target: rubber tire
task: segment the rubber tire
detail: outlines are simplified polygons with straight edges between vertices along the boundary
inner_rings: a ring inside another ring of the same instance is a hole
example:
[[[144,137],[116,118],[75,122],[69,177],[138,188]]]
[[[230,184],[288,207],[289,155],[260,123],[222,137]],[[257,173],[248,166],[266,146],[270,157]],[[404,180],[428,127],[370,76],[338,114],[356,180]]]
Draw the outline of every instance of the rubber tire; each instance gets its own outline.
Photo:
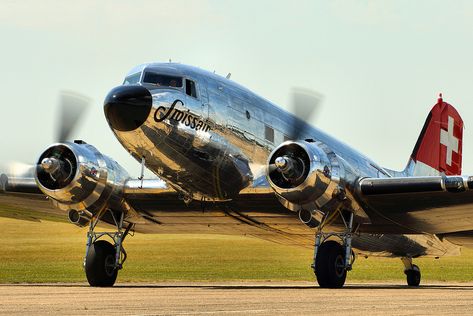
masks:
[[[109,287],[113,286],[117,278],[118,272],[117,268],[112,270],[106,267],[106,263],[110,264],[115,262],[115,247],[110,242],[103,240],[99,240],[92,244],[89,249],[86,258],[85,268],[86,276],[90,286],[97,287]]]
[[[417,265],[413,265],[413,269],[407,270],[405,272],[408,286],[418,287],[420,285],[421,277],[421,273],[419,268]]]
[[[337,265],[344,265],[345,254],[344,247],[336,241],[330,240],[320,244],[317,254],[315,265],[315,272],[318,284],[323,288],[342,288],[345,282],[347,271],[341,267],[337,267]]]

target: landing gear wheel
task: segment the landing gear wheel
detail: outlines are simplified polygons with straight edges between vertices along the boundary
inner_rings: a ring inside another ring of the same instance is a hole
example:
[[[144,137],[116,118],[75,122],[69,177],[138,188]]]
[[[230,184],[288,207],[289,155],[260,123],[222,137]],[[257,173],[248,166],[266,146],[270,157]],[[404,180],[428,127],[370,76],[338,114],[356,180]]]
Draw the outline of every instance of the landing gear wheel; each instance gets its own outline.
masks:
[[[110,287],[114,285],[117,277],[118,271],[115,267],[115,257],[116,251],[114,246],[106,240],[98,240],[91,245],[86,256],[85,269],[87,280],[91,286],[100,287]]]
[[[315,265],[315,272],[318,284],[323,288],[342,288],[346,280],[345,257],[345,252],[343,246],[337,242],[330,239],[329,241],[323,242],[318,249]]]
[[[407,279],[407,284],[410,286],[414,286],[416,287],[420,285],[421,277],[421,273],[419,268],[417,265],[413,265],[413,269],[406,270],[405,272]]]

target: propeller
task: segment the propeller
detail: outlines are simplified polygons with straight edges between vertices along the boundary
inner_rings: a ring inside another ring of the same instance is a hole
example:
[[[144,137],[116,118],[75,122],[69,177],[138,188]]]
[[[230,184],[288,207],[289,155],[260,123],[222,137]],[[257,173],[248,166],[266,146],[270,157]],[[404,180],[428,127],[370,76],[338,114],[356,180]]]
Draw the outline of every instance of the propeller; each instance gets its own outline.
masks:
[[[71,91],[60,91],[59,95],[58,118],[57,127],[58,125],[57,133],[55,139],[56,142],[63,142],[68,140],[74,130],[77,126],[91,102],[91,99],[78,93]],[[2,170],[5,170],[7,175],[13,178],[30,178],[34,177],[34,172],[36,168],[39,168],[52,176],[60,174],[63,165],[60,161],[53,157],[52,156],[51,160],[45,161],[44,160],[37,165],[21,163],[22,162],[10,162],[3,166]]]
[[[310,122],[317,118],[317,115],[320,111],[323,98],[322,94],[316,92],[305,88],[294,87],[291,91],[291,98],[290,111],[295,116],[291,123],[291,129],[288,136],[293,140],[299,140],[307,134],[307,126],[305,122]]]
[[[60,91],[59,117],[58,128],[56,140],[59,142],[63,142],[69,139],[73,131],[78,124],[86,110],[89,106],[91,102],[91,99],[85,96],[72,91]]]
[[[33,176],[34,175],[35,165],[31,164],[24,163],[16,161],[12,161],[14,162],[7,163],[2,169],[6,170],[7,172],[6,173],[10,175],[15,175],[15,177],[20,178],[28,178]]]
[[[27,164],[19,162],[12,162],[2,165],[0,170],[4,170],[6,174],[0,173],[0,192],[7,190],[12,187],[13,187],[27,183],[35,183],[31,180],[34,176],[35,166],[31,164]]]
[[[307,136],[307,132],[308,126],[306,122],[312,122],[316,119],[318,114],[320,111],[323,98],[322,94],[306,88],[295,87],[291,89],[291,102],[289,110],[294,116],[290,123],[290,129],[288,133],[289,140],[299,140]],[[293,169],[295,165],[290,157],[284,156],[280,156],[275,159],[274,163],[269,164],[268,169],[269,174],[270,174],[276,171],[288,176],[297,171]]]

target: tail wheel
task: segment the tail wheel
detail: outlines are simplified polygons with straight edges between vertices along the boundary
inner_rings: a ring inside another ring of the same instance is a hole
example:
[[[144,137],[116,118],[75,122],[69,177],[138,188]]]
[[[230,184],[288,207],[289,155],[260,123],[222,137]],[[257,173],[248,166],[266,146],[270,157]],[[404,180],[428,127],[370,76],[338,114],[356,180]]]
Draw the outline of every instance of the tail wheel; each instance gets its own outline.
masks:
[[[114,285],[118,274],[118,271],[115,266],[115,257],[116,251],[114,246],[106,240],[98,240],[91,245],[86,256],[85,269],[87,280],[91,286],[102,287],[110,287]]]
[[[315,265],[315,272],[318,284],[323,288],[342,288],[345,282],[347,272],[345,268],[345,254],[343,246],[337,242],[332,240],[330,240],[321,244],[318,250]]]
[[[410,286],[414,286],[416,287],[420,285],[421,278],[421,274],[420,269],[417,265],[413,265],[413,269],[406,270],[405,272],[407,279],[407,284]]]

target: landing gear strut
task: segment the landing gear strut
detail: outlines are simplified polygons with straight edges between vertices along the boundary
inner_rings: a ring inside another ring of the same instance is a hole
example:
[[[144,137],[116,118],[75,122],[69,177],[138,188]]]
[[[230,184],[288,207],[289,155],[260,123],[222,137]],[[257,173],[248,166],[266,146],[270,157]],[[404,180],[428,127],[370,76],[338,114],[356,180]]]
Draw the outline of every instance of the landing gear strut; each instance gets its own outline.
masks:
[[[110,287],[114,285],[118,274],[118,270],[122,269],[123,264],[127,257],[126,252],[122,245],[125,238],[133,226],[131,223],[123,231],[124,217],[124,213],[118,213],[107,209],[117,229],[117,232],[94,232],[95,228],[101,216],[96,216],[91,220],[87,237],[86,253],[84,259],[84,267],[87,279],[91,286],[104,287]],[[100,238],[106,235],[112,239],[113,244]]]
[[[348,222],[344,217],[341,211],[337,210],[345,225],[345,231],[341,233],[323,233],[322,228],[328,221],[331,216],[326,216],[324,220],[319,224],[315,237],[314,260],[312,266],[317,279],[318,284],[323,288],[342,288],[345,282],[347,271],[351,271],[355,258],[351,245],[352,240],[353,214],[351,211],[349,214]],[[327,240],[331,237],[337,237],[342,241],[340,243],[334,240]]]
[[[412,258],[406,257],[401,258],[401,259],[405,267],[404,273],[406,274],[407,283],[409,286],[413,286],[416,287],[420,285],[421,277],[421,275],[420,268],[412,263]]]

